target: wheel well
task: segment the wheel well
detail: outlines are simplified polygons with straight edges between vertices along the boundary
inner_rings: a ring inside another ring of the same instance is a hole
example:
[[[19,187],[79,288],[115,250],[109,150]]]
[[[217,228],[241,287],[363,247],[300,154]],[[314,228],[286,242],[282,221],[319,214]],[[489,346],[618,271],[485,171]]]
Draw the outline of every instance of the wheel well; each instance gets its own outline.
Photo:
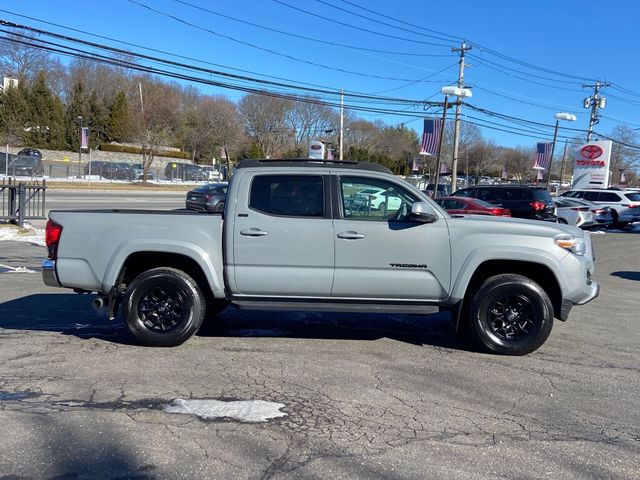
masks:
[[[553,272],[547,267],[541,264],[523,261],[495,260],[491,261],[487,261],[478,266],[471,279],[467,287],[464,301],[467,302],[473,292],[477,290],[484,280],[495,275],[509,273],[521,275],[531,279],[540,285],[545,291],[551,300],[554,310],[554,317],[560,318],[562,297],[560,286]]]
[[[130,255],[125,261],[120,272],[118,279],[118,285],[128,285],[132,280],[145,271],[155,268],[162,267],[168,267],[175,268],[184,272],[194,279],[208,302],[214,298],[208,281],[202,269],[198,263],[190,257],[179,254],[168,254],[164,252],[137,252]]]

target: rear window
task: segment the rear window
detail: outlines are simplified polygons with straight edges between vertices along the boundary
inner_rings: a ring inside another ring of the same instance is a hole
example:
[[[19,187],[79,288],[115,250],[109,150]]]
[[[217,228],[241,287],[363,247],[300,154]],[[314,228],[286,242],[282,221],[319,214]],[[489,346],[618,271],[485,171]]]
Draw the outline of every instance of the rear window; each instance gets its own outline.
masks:
[[[640,193],[625,193],[624,196],[631,201],[636,202],[640,202]]]
[[[311,217],[322,218],[324,213],[323,206],[323,180],[322,176],[302,175],[258,175],[252,180],[249,205],[253,209],[268,214],[282,216]]]
[[[533,189],[533,196],[536,201],[550,202],[553,200],[552,199],[549,193],[546,189]]]

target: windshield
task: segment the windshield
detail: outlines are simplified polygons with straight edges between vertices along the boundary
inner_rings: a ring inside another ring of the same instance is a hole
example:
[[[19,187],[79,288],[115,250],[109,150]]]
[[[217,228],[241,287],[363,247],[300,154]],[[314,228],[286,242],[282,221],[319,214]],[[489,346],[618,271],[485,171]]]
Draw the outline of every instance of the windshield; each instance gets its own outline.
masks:
[[[31,166],[35,164],[36,163],[36,159],[27,157],[17,157],[11,164],[11,165],[16,166]]]

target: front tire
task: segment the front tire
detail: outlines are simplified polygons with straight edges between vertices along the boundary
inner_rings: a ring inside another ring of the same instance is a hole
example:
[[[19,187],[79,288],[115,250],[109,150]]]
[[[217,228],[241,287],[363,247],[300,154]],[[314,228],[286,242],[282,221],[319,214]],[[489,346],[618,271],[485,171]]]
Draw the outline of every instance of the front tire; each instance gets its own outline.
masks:
[[[138,341],[145,346],[164,347],[178,346],[183,343],[198,331],[204,321],[206,303],[202,293],[195,281],[186,273],[178,269],[162,267],[152,269],[142,273],[131,282],[124,297],[123,306],[124,317],[128,328]]]
[[[551,301],[542,287],[529,278],[514,274],[501,274],[486,279],[472,297],[468,307],[467,325],[471,338],[482,350],[494,353],[510,355],[525,355],[538,349],[547,339],[553,326],[554,312]]]

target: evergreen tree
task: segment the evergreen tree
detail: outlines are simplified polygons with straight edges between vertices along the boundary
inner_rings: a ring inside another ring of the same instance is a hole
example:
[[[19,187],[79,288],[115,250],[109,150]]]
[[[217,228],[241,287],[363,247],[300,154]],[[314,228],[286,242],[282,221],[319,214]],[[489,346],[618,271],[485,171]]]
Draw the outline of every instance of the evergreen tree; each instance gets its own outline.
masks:
[[[64,112],[62,104],[59,99],[53,96],[47,85],[44,72],[40,72],[37,76],[28,92],[27,98],[29,106],[27,119],[28,127],[27,142],[30,146],[46,148],[63,148],[65,144],[64,131]]]
[[[24,82],[20,82],[18,86],[10,86],[0,93],[0,141],[4,144],[22,144],[25,136],[25,128],[28,118],[28,107],[26,85]]]
[[[88,104],[88,126],[90,129],[90,145],[92,149],[106,140],[106,133],[108,121],[108,115],[107,108],[94,90],[89,97]]]
[[[65,139],[67,148],[75,151],[79,148],[80,134],[80,125],[84,126],[88,126],[89,120],[89,99],[82,81],[77,81],[74,85],[68,101],[65,113]]]
[[[110,108],[106,128],[106,140],[120,142],[127,140],[129,136],[131,127],[129,106],[125,92],[121,90],[115,96]]]

